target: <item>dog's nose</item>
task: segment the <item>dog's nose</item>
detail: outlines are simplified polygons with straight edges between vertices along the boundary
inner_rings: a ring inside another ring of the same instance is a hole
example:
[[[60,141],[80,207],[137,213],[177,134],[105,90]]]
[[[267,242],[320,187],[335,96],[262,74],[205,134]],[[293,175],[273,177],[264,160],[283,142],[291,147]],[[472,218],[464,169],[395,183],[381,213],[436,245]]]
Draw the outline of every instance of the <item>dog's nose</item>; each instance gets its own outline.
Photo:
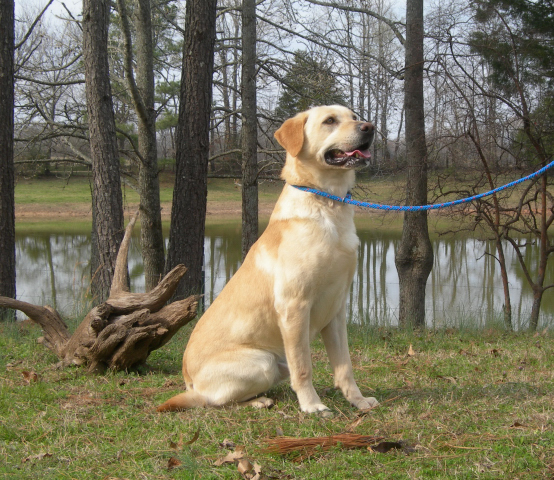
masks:
[[[365,122],[360,125],[360,129],[362,132],[366,132],[371,133],[373,132],[375,128],[373,124],[369,122]]]

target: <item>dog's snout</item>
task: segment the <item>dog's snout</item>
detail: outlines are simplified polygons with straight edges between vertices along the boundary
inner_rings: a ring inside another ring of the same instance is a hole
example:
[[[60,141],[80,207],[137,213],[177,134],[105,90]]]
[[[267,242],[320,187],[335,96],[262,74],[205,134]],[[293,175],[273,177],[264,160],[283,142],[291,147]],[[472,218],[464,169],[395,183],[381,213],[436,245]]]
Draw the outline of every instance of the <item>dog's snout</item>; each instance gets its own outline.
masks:
[[[374,129],[375,129],[374,125],[370,122],[365,122],[360,125],[360,130],[363,132],[373,133]]]

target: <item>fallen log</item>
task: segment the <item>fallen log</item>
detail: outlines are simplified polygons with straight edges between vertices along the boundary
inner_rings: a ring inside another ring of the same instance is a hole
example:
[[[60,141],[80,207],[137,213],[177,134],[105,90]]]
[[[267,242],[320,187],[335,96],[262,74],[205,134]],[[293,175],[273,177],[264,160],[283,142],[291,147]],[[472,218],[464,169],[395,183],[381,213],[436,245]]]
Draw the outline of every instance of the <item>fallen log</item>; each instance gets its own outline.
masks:
[[[185,265],[178,265],[166,275],[154,289],[145,293],[131,293],[127,285],[127,259],[132,230],[139,212],[130,220],[118,253],[109,299],[91,309],[72,335],[58,312],[49,306],[38,306],[10,298],[0,296],[0,306],[20,310],[43,329],[43,336],[37,340],[54,353],[60,359],[59,366],[78,365],[86,366],[89,371],[102,372],[107,369],[120,370],[128,370],[143,364],[152,351],[165,345],[180,328],[196,317],[199,296],[194,296],[166,305],[186,271]]]

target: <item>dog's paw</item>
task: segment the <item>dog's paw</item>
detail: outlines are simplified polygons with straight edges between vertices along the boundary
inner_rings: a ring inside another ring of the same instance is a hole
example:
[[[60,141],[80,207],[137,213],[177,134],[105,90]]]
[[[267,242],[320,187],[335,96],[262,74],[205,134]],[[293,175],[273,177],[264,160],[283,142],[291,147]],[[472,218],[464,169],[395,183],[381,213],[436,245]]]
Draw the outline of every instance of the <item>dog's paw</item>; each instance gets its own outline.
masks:
[[[243,402],[239,405],[244,406],[250,406],[254,408],[261,408],[259,409],[266,408],[271,408],[274,406],[274,402],[272,399],[265,397],[258,397],[245,402]]]
[[[372,397],[361,397],[360,399],[353,402],[351,403],[360,410],[371,409],[376,407],[380,404],[379,403],[376,398]]]
[[[309,405],[301,406],[301,410],[306,413],[331,412],[330,409],[323,404],[321,403],[315,403]]]

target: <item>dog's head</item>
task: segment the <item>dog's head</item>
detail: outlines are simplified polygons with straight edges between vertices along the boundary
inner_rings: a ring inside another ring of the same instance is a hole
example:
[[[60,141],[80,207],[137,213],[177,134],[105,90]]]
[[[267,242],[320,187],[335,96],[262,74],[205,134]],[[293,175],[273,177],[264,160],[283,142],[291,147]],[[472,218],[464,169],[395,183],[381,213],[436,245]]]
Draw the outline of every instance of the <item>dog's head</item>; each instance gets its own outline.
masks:
[[[369,150],[374,137],[374,127],[371,123],[359,121],[354,113],[345,107],[339,106],[322,106],[313,108],[285,121],[281,127],[275,132],[275,137],[288,153],[287,157],[292,157],[304,163],[316,163],[318,168],[329,169],[350,169],[367,165],[371,156]]]

